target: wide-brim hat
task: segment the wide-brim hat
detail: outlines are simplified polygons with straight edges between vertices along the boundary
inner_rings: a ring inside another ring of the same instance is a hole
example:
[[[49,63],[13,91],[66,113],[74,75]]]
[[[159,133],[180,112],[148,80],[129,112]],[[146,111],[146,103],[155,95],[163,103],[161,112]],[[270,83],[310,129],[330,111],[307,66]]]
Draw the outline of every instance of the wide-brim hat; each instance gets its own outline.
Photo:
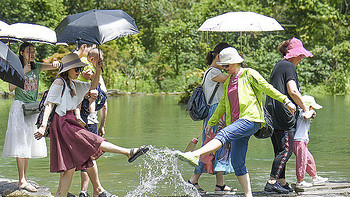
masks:
[[[218,65],[224,65],[238,63],[242,63],[244,60],[239,54],[237,50],[235,48],[231,47],[228,47],[224,49],[219,53],[219,57],[220,61],[215,63]]]
[[[308,107],[309,106],[310,106],[316,109],[321,109],[322,107],[321,105],[317,104],[314,98],[314,97],[308,95],[304,95],[303,97],[302,95],[302,99]]]
[[[83,67],[88,65],[84,63],[80,60],[80,59],[78,55],[74,53],[70,53],[62,58],[60,68],[59,66],[58,74],[60,74],[69,70],[73,68],[79,67]]]
[[[313,54],[304,48],[302,42],[298,39],[293,37],[290,41],[288,46],[288,50],[284,58],[287,59],[300,56],[300,55],[304,55],[306,57],[313,57]]]

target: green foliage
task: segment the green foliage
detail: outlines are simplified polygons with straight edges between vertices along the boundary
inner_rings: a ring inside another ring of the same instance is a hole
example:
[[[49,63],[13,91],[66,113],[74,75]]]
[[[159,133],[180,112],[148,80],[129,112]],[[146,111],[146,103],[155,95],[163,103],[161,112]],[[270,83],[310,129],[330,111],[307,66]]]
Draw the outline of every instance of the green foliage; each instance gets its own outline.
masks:
[[[10,24],[17,22],[28,22],[47,26],[54,29],[65,16],[93,9],[122,9],[134,18],[139,29],[140,33],[106,43],[100,47],[105,55],[105,65],[103,75],[108,88],[116,88],[122,91],[139,92],[157,92],[190,91],[192,87],[199,83],[206,67],[205,62],[206,53],[214,47],[218,42],[227,42],[242,52],[247,65],[257,70],[267,79],[272,69],[281,56],[277,51],[277,47],[281,42],[294,36],[302,40],[305,47],[311,51],[315,56],[311,58],[304,59],[297,68],[299,79],[303,92],[315,91],[332,94],[345,94],[349,92],[349,51],[350,47],[349,6],[347,0],[200,0],[57,0],[53,1],[47,0],[1,0],[0,5],[0,19]],[[242,32],[242,38],[238,32],[197,32],[200,25],[207,19],[231,11],[251,11],[275,18],[284,27],[286,31],[272,32]],[[60,47],[36,44],[37,54],[37,60],[40,61],[46,57],[49,62],[60,58],[75,46]],[[46,86],[51,82],[56,72],[44,72],[41,77]],[[11,48],[17,51],[18,45],[14,44]],[[243,46],[241,50],[241,41]]]

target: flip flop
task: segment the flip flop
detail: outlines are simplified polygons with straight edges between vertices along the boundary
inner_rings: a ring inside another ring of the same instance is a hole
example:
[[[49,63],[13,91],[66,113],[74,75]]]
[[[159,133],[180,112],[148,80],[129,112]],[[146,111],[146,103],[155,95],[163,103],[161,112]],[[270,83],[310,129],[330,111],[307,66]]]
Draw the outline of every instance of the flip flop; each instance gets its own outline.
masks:
[[[116,195],[114,195],[105,190],[103,192],[98,195],[98,197],[119,197]]]
[[[149,149],[149,148],[145,146],[141,146],[136,152],[135,154],[134,152],[134,148],[131,148],[130,153],[130,158],[128,160],[129,163],[133,162],[135,160],[140,156],[146,153]]]
[[[19,189],[28,190],[26,191],[33,192],[37,192],[38,191],[37,188],[36,188],[31,184],[27,182],[28,183],[22,184],[20,187],[19,185]]]
[[[175,156],[176,156],[181,160],[188,163],[193,166],[195,167],[199,166],[198,161],[199,163],[199,158],[195,156],[192,155],[192,152],[188,152],[184,153],[180,151],[176,150],[175,152]]]

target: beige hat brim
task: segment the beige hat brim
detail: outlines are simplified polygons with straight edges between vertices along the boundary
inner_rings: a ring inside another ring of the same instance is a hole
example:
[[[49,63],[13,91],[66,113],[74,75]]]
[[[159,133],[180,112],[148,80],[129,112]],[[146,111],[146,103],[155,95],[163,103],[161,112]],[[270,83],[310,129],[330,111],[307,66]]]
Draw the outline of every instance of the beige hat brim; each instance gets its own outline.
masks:
[[[64,72],[68,71],[73,68],[80,67],[84,67],[88,65],[80,61],[80,58],[78,62],[77,60],[77,63],[74,63],[70,65],[65,67],[60,71],[57,73],[60,74]]]

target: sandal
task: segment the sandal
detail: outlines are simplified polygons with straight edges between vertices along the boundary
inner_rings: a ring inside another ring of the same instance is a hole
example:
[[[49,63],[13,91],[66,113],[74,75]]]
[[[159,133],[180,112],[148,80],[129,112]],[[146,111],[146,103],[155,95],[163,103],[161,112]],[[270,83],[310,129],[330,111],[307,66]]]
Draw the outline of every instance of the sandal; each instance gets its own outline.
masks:
[[[98,197],[119,197],[116,195],[114,195],[105,190],[99,194]]]
[[[28,183],[25,183],[20,186],[19,185],[19,189],[28,190],[26,191],[33,192],[37,192],[38,191],[37,188],[36,188],[31,184],[27,182]]]
[[[221,185],[216,185],[216,187],[214,192],[216,194],[235,194],[237,190],[238,189],[234,189],[226,185],[220,186]],[[217,190],[216,188],[218,188],[221,190]]]
[[[140,156],[146,153],[149,149],[149,148],[145,146],[141,146],[136,152],[135,154],[134,152],[134,148],[131,148],[130,153],[130,158],[128,160],[129,163],[133,162],[135,160]]]
[[[191,183],[190,179],[189,181],[188,179],[188,183],[194,186],[200,194],[205,194],[208,192],[206,191],[200,187],[198,183]]]

